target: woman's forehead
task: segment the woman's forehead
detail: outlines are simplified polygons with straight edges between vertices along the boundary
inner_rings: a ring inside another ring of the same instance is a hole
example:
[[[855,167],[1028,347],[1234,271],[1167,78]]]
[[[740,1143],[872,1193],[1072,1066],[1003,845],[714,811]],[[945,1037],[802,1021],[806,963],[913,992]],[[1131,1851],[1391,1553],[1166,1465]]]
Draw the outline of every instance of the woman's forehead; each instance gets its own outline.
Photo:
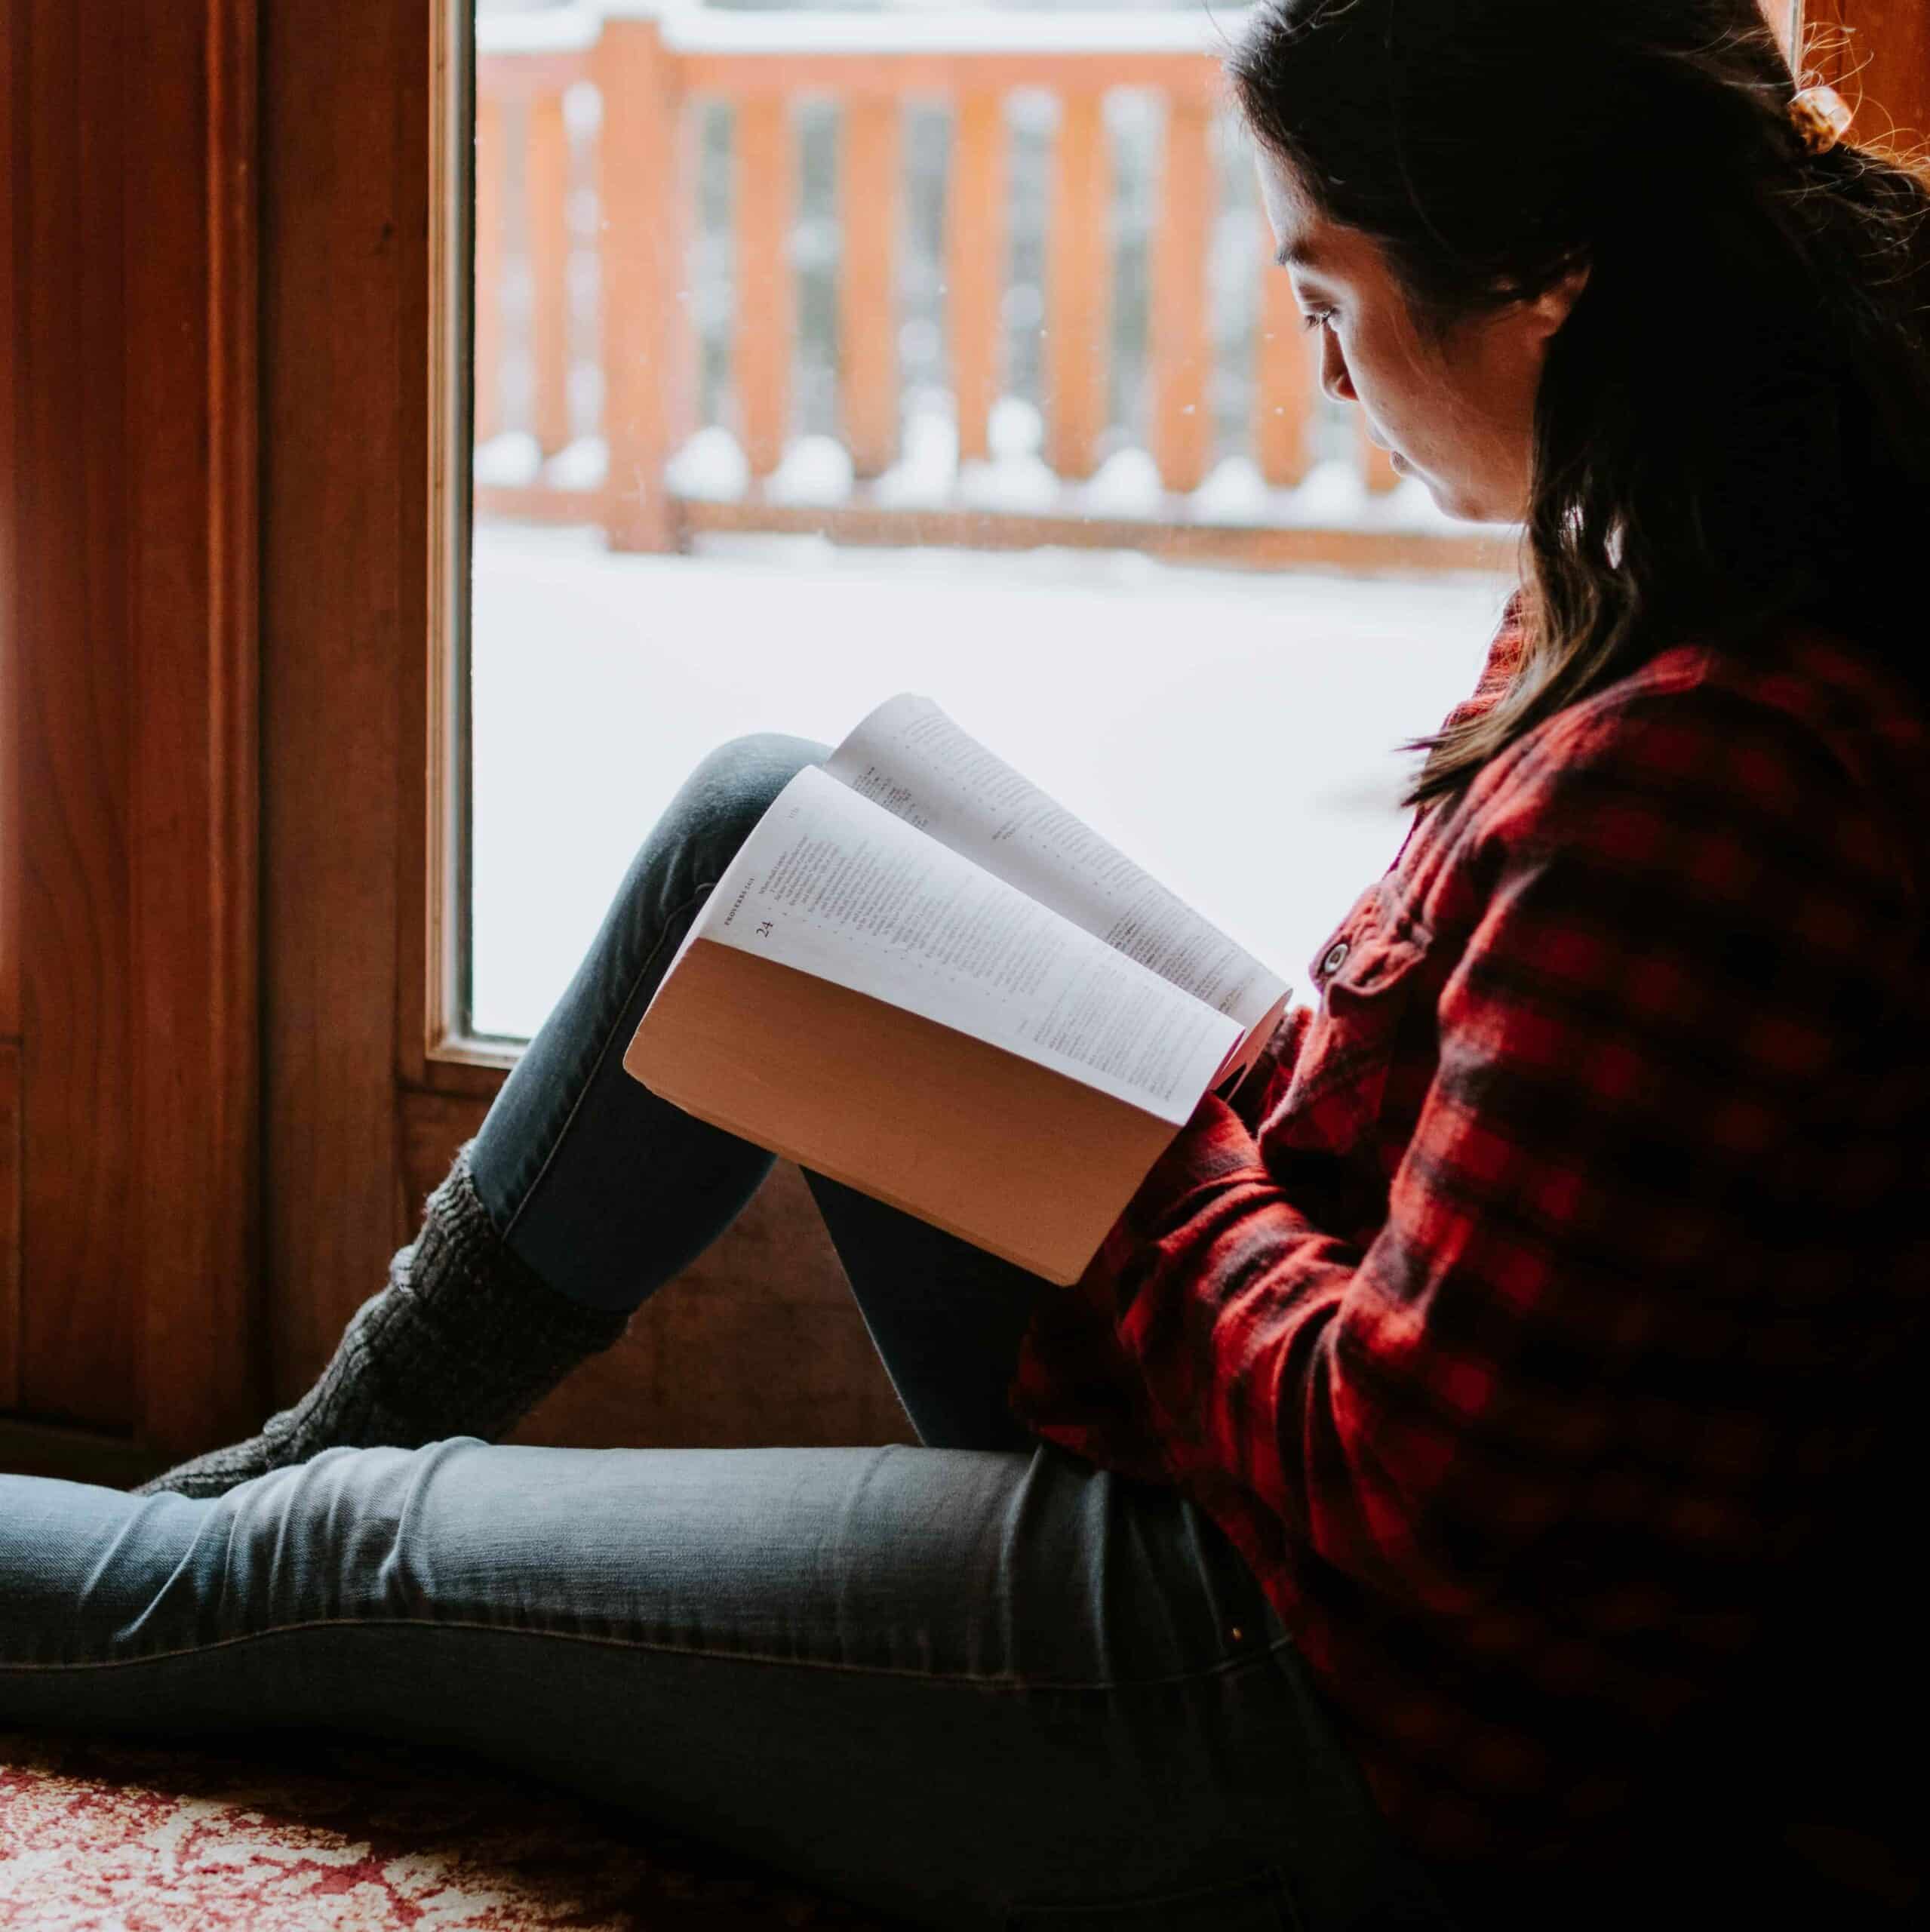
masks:
[[[1370,236],[1322,217],[1309,205],[1277,208],[1270,202],[1267,212],[1274,239],[1276,263],[1299,277],[1353,285],[1370,285],[1380,280],[1379,251]]]
[[[1263,205],[1276,241],[1279,265],[1314,273],[1346,271],[1348,252],[1346,231],[1325,217],[1289,165],[1263,150],[1256,157]]]

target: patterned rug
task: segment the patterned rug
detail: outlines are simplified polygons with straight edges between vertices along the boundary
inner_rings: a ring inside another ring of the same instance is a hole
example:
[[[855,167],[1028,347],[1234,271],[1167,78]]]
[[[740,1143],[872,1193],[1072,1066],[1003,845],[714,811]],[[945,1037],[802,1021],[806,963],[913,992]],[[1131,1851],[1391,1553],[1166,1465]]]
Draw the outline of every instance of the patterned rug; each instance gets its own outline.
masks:
[[[905,1927],[766,1874],[550,1786],[409,1746],[302,1733],[185,1748],[24,1733],[0,1733],[0,1927],[48,1932],[754,1932],[798,1926],[846,1932],[905,1932]]]

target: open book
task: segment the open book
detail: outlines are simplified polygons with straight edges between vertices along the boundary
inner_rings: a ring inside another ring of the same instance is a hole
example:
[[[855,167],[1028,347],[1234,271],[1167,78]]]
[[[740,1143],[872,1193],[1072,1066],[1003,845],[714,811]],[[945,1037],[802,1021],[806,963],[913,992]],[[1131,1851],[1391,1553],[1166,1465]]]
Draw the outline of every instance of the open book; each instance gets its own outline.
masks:
[[[742,844],[687,934],[633,1035],[622,1064],[650,1090],[712,1124],[897,1207],[1060,1284],[1076,1281],[1148,1171],[1209,1088],[1229,1094],[1264,1048],[1287,1005],[1290,989],[1245,951],[921,697],[902,694],[870,712],[824,764],[800,770]]]

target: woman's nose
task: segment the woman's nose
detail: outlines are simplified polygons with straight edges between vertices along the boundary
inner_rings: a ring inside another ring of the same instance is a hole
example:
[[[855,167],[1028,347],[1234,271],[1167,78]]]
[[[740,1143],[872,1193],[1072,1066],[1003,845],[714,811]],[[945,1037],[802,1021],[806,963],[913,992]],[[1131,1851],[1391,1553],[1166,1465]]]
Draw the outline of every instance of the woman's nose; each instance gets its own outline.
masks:
[[[1329,396],[1339,401],[1353,401],[1356,398],[1340,348],[1330,331],[1323,331],[1322,388]]]

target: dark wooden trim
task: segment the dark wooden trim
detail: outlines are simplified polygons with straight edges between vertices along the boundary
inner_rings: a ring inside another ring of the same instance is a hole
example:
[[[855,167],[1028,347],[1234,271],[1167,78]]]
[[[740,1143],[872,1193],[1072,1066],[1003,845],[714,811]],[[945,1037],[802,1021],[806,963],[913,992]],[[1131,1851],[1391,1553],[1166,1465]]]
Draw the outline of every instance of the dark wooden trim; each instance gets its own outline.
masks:
[[[398,998],[425,921],[426,710],[431,641],[432,98],[437,8],[432,0],[288,0],[262,12],[263,275],[262,321],[264,1086],[272,1400],[292,1400],[328,1357],[350,1312],[382,1283],[400,1211],[395,1087],[407,1053]]]
[[[398,1187],[397,1223],[399,1239],[410,1239],[420,1222],[427,1195],[446,1175],[458,1147],[478,1132],[490,1106],[489,1098],[434,1093],[413,1088],[400,1088],[397,1094]]]
[[[161,1453],[223,1432],[254,1407],[247,1363],[257,1285],[253,1232],[257,1153],[255,720],[253,0],[138,0],[105,11],[45,0],[0,0],[0,142],[9,171],[0,245],[0,1033],[13,1040],[11,1259],[0,1291],[0,1401],[45,1419],[149,1434]]]
[[[255,0],[143,0],[130,12],[129,126],[139,126],[145,160],[127,178],[130,553],[134,684],[130,888],[135,1001],[131,1264],[142,1318],[139,1420],[160,1453],[175,1455],[244,1432],[259,1422],[259,1193],[257,635]],[[167,246],[142,245],[149,230],[167,236]]]
[[[91,1432],[48,1426],[0,1417],[0,1472],[88,1483],[119,1488],[130,1487],[168,1465],[152,1450],[129,1438]]]
[[[62,0],[7,0],[15,121],[11,179],[17,283],[13,338],[0,355],[15,391],[14,706],[4,723],[18,768],[21,1038],[27,1106],[19,1401],[37,1415],[104,1427],[130,1426],[137,1408],[137,1335],[131,1268],[135,1009],[128,891],[134,651],[128,474],[130,441],[148,426],[128,408],[128,181],[143,175],[149,101],[129,115],[131,46],[124,11],[75,8]],[[200,385],[189,381],[187,409],[199,413]]]
[[[20,458],[16,440],[15,382],[8,369],[0,365],[0,1411],[17,1407],[20,1399],[22,1241],[20,1202],[24,1136],[20,1039],[21,855],[17,748],[9,721],[19,717],[17,656],[19,641],[13,623],[17,516],[16,481]],[[14,103],[15,57],[18,23],[10,11],[0,8],[0,165],[10,183],[17,177]],[[14,195],[0,192],[0,346],[17,343]]]
[[[492,1098],[521,1054],[524,1044],[520,1039],[456,1039],[444,1042],[437,1057],[426,1060],[420,1080],[401,1081],[398,1091],[432,1094],[452,1098]]]
[[[20,1399],[20,1351],[21,1314],[21,1191],[24,1135],[20,1049],[18,1040],[0,1040],[0,1411],[17,1407]]]
[[[0,355],[0,1035],[18,1041],[21,1027],[21,820],[18,789],[20,758],[9,721],[20,716],[19,638],[14,623],[18,489],[23,466],[16,412],[17,373]],[[22,32],[18,0],[0,0],[0,167],[9,189],[0,195],[0,345],[10,350],[21,340],[17,299],[19,273],[25,269],[24,231],[17,232],[14,204],[23,164],[16,137],[23,136],[15,114],[17,55]],[[0,1403],[8,1400],[5,1382],[0,1380]]]
[[[397,891],[404,914],[397,934],[395,993],[396,1076],[404,1085],[423,1085],[447,1043],[467,1026],[458,974],[468,914],[469,735],[466,683],[470,471],[471,166],[473,138],[468,21],[450,0],[429,0],[426,29],[432,36],[426,80],[427,193],[419,368],[402,378],[421,383],[427,416],[422,475],[426,608],[423,658],[405,670],[398,698],[401,795]]]

